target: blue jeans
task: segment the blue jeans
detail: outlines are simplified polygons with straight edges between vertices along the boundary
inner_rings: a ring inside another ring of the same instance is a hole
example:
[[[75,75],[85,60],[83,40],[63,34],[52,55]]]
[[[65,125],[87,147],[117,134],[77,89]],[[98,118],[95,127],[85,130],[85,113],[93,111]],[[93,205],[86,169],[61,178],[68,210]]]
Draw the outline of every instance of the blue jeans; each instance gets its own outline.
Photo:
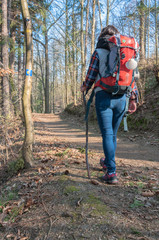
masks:
[[[95,99],[96,110],[99,127],[101,131],[103,143],[103,148],[105,156],[105,164],[107,167],[108,174],[116,171],[115,155],[117,143],[117,133],[118,129],[123,117],[126,103],[126,95],[113,95],[103,90],[96,93],[96,101]]]

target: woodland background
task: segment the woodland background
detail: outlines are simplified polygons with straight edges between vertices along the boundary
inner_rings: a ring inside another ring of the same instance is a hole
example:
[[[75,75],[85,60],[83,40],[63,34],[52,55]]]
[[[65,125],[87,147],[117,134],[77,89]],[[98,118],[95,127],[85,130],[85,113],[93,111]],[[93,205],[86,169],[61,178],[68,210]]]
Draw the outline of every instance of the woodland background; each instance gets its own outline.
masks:
[[[81,96],[80,87],[85,78],[86,71],[97,41],[98,36],[102,28],[108,24],[112,24],[119,29],[120,33],[127,35],[134,36],[140,44],[140,61],[139,65],[140,77],[138,82],[139,94],[139,103],[141,107],[145,102],[145,93],[148,92],[151,96],[151,90],[157,87],[159,83],[159,59],[158,55],[159,25],[159,4],[157,0],[109,0],[105,1],[99,0],[74,0],[66,1],[46,0],[42,1],[38,0],[27,1],[23,0],[19,1],[15,0],[0,0],[1,9],[0,16],[0,50],[1,54],[0,69],[0,102],[1,160],[2,165],[8,161],[10,152],[15,157],[11,149],[13,138],[9,135],[13,132],[24,139],[23,156],[30,165],[32,161],[33,125],[30,112],[45,113],[54,113],[62,110],[69,106],[78,106],[81,102]],[[32,74],[27,80],[25,72],[27,63],[27,51],[30,51],[30,65],[32,70]],[[18,123],[22,120],[25,127],[25,134],[20,131]],[[26,104],[24,95],[25,83],[26,87],[28,103]],[[27,34],[30,34],[30,43],[27,47]],[[25,10],[27,10],[29,15],[25,16]],[[28,23],[31,23],[29,29],[27,29]],[[30,152],[28,157],[26,152]]]
[[[159,26],[159,1],[154,0],[33,0],[0,0],[0,154],[0,239],[9,240],[79,239],[110,240],[159,240],[158,220],[159,216],[159,163],[159,58],[158,54]],[[102,145],[93,104],[90,110],[89,118],[89,149],[88,154],[91,180],[88,176],[85,161],[85,126],[84,117],[85,111],[80,87],[85,78],[91,55],[95,48],[100,31],[108,24],[113,24],[122,34],[134,36],[140,44],[140,57],[139,66],[140,78],[137,83],[139,92],[139,102],[137,111],[128,117],[128,127],[130,131],[125,133],[122,124],[118,137],[118,145],[116,157],[119,184],[114,186],[103,183],[101,179],[103,173],[99,165],[99,160],[102,154]]]

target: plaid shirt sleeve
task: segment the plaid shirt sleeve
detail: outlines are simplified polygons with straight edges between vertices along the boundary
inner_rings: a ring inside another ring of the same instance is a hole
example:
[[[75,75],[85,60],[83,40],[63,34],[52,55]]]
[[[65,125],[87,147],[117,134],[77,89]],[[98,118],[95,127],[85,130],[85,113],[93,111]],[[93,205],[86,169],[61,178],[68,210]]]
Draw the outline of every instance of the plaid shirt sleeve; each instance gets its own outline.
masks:
[[[138,97],[139,93],[138,92],[137,86],[135,81],[134,83],[134,87],[133,87],[131,95],[133,95],[134,94],[136,98],[136,102],[138,103],[139,102]]]
[[[84,84],[84,86],[85,86],[88,88],[86,89],[90,89],[95,81],[97,76],[99,72],[99,57],[97,52],[96,49],[92,55],[89,66],[86,77]]]

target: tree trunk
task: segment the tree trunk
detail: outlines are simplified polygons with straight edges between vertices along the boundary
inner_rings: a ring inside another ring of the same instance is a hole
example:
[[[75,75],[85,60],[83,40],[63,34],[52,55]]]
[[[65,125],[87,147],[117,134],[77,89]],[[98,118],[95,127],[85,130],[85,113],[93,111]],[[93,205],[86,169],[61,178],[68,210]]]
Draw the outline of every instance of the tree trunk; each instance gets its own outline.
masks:
[[[146,60],[146,56],[147,48],[146,50],[147,46],[147,43],[146,45],[147,41],[147,13],[148,12],[144,11],[144,52],[145,50],[144,56],[145,54],[145,58]],[[146,6],[147,6],[147,1],[148,0],[144,1]]]
[[[94,51],[95,39],[95,8],[96,0],[93,0],[93,4],[92,9],[93,9],[92,24],[92,32],[91,47],[91,53],[92,55]]]
[[[84,63],[84,74],[86,74],[86,66],[87,52],[87,46],[88,32],[89,18],[89,6],[90,0],[87,0],[87,6],[86,10],[87,8],[86,17],[86,23],[85,38],[85,47],[84,58],[85,56]]]
[[[133,16],[133,35],[136,39],[137,30],[136,32],[136,16]]]
[[[72,53],[73,68],[72,72],[73,70],[73,100],[75,107],[77,103],[76,88],[77,88],[76,75],[75,59],[75,16],[74,12],[75,0],[74,0],[73,5],[72,20],[73,27],[72,32],[73,30],[72,34],[72,38],[73,44],[72,48],[73,46]]]
[[[99,0],[98,0],[98,4],[99,14],[100,23],[101,29],[101,31],[103,27],[102,26],[102,22],[101,13],[100,4]]]
[[[72,54],[72,50],[70,46],[68,49],[68,66],[69,72],[70,86],[71,94],[70,98],[71,96],[71,102],[74,97],[74,87],[73,72],[73,65]]]
[[[82,0],[81,1],[81,85],[83,84],[85,72],[84,74],[84,39],[83,24],[83,10],[84,6],[83,5],[84,1]]]
[[[49,104],[49,64],[48,49],[48,38],[47,29],[45,32],[45,113],[50,113]]]
[[[22,111],[22,64],[21,60],[22,62],[22,57],[21,44],[21,40],[20,35],[21,37],[20,33],[21,29],[21,24],[18,29],[18,34],[19,38],[18,39],[18,97],[19,109],[21,113]],[[20,17],[19,15],[19,19],[20,21]]]
[[[8,52],[8,35],[7,18],[7,0],[3,0],[2,3],[2,61],[4,72],[2,79],[3,103],[3,112],[5,117],[9,116],[10,114],[10,99],[9,94],[10,96],[9,89],[9,76],[8,67],[9,63]]]
[[[68,1],[66,0],[66,27],[65,42],[65,108],[68,104],[68,78],[67,80],[68,76]]]
[[[159,71],[158,56],[158,13],[157,4],[157,0],[155,0],[155,45],[156,61],[156,66],[154,67],[154,71],[157,83],[159,84]]]
[[[33,125],[31,109],[31,98],[32,78],[32,31],[31,20],[28,7],[27,0],[21,0],[21,2],[23,17],[25,35],[26,45],[26,63],[25,80],[23,96],[23,107],[25,123],[25,138],[23,148],[23,155],[25,162],[25,166],[28,167],[33,166],[32,143],[33,145]]]
[[[150,53],[150,0],[149,0],[148,11],[148,19],[147,34],[147,57],[149,63]]]
[[[140,63],[143,64],[144,64],[145,60],[145,51],[144,46],[145,48],[144,39],[144,28],[145,22],[144,11],[142,5],[143,4],[141,0],[139,15],[140,13]]]
[[[157,0],[155,0],[155,47],[156,51],[155,49],[156,55],[156,64],[158,67],[158,13],[157,4]]]
[[[25,77],[25,73],[26,59],[26,41],[24,38],[23,49],[23,69],[22,73],[23,77]]]
[[[79,54],[79,51],[77,47],[76,49],[76,53],[75,57],[76,55],[75,62],[76,67],[77,65],[76,70],[76,81],[77,83],[79,72],[79,66],[78,68],[79,64],[78,58]],[[76,39],[76,46],[78,46],[78,42],[80,41],[79,37],[77,38]],[[82,96],[80,95],[81,96],[77,95],[77,93],[76,91],[77,99],[79,99],[77,98]],[[81,84],[81,83],[80,82],[80,84]]]
[[[109,4],[109,0],[107,0],[107,10],[106,23],[106,27],[109,23],[109,15],[110,11]]]
[[[16,90],[14,76],[15,60],[15,52],[16,36],[16,27],[14,23],[15,22],[12,22],[12,26],[10,28],[10,37],[11,35],[10,44],[10,51],[9,62],[9,66],[11,70],[10,79],[10,86],[11,98],[10,108],[11,110],[13,116],[15,114],[13,113],[17,113],[17,107],[16,100],[17,100],[16,98],[17,94]],[[15,19],[15,13],[12,9],[12,13],[11,16],[10,16],[12,20]],[[12,7],[13,9],[13,6]]]
[[[55,84],[56,70],[56,64],[55,55],[54,46],[53,49],[53,73],[52,78],[53,82],[52,87],[52,105],[53,105],[52,107],[52,111],[55,115]]]

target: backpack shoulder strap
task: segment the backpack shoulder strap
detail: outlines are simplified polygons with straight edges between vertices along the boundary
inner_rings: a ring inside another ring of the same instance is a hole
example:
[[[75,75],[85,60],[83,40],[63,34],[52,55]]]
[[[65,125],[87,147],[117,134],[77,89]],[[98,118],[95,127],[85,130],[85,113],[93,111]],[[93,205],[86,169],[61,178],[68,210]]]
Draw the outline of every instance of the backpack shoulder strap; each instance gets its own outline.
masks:
[[[118,35],[115,35],[109,38],[108,40],[110,48],[110,53],[109,53],[107,65],[107,69],[105,77],[113,76],[114,73],[117,69],[117,65],[119,62],[120,53],[119,55],[120,50],[119,47],[120,49],[120,34],[116,34]]]

